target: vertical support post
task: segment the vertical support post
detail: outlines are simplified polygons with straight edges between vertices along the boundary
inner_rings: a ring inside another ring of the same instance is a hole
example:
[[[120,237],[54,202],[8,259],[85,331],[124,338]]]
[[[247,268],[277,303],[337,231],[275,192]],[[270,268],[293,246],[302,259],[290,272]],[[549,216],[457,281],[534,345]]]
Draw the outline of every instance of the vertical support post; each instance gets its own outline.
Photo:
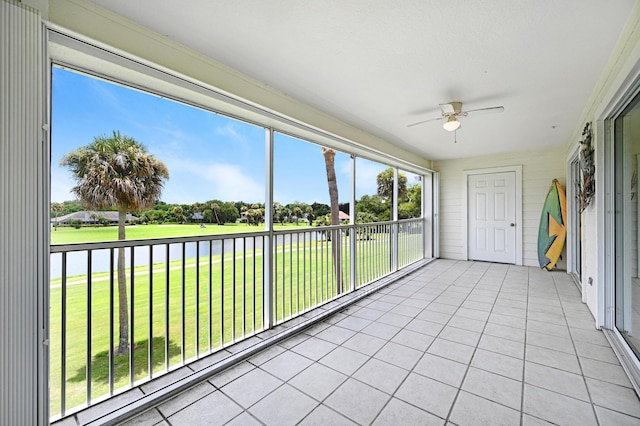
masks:
[[[87,308],[86,327],[87,331],[86,346],[86,390],[86,404],[90,406],[92,397],[91,395],[92,373],[91,363],[92,359],[92,250],[88,250],[87,255],[87,291],[86,298]]]
[[[181,359],[183,366],[186,359],[186,323],[185,319],[186,311],[186,247],[186,243],[182,241],[181,246]],[[131,269],[133,272],[133,265]]]
[[[164,347],[165,369],[169,372],[170,361],[169,363],[170,357],[169,345],[170,339],[170,244],[166,244],[165,247],[165,314],[164,323],[165,327],[164,340]]]
[[[351,291],[355,291],[357,282],[356,278],[356,264],[357,255],[356,248],[357,241],[356,214],[356,157],[351,154],[350,161],[350,218],[350,287]]]
[[[432,176],[433,177],[432,192],[432,221],[433,221],[431,229],[432,235],[432,254],[433,258],[439,258],[439,176],[440,176],[438,172],[434,172]]]
[[[433,221],[432,199],[433,195],[433,179],[431,174],[426,174],[422,176],[421,210],[422,228],[423,258],[429,258],[433,257],[432,242],[432,230],[431,225]]]
[[[196,246],[196,291],[195,298],[196,302],[195,307],[195,353],[196,358],[199,358],[200,354],[200,241],[195,242]],[[150,292],[150,298],[152,297]]]
[[[109,394],[111,397],[114,393],[115,373],[114,359],[115,355],[114,342],[115,341],[114,334],[114,269],[115,265],[114,250],[112,247],[109,251],[110,260],[109,275],[109,352]]]
[[[232,267],[231,290],[232,294],[231,301],[231,322],[232,326],[231,331],[231,341],[236,342],[236,278],[236,239],[234,236],[231,240],[232,242],[232,252],[231,263]]]
[[[271,329],[273,325],[273,264],[272,260],[273,250],[273,177],[274,151],[273,147],[274,143],[274,131],[271,127],[265,130],[265,168],[266,172],[265,205],[265,226],[268,233],[263,249],[264,270],[263,275],[263,329]]]
[[[148,290],[149,298],[148,304],[149,308],[148,317],[148,363],[147,367],[148,371],[148,377],[153,379],[153,359],[154,355],[153,348],[153,289],[153,250],[154,246],[150,244],[149,249],[149,286]]]
[[[130,315],[129,320],[130,324],[129,331],[129,381],[131,386],[133,386],[135,379],[135,313],[134,309],[135,305],[135,247],[130,247],[130,307],[129,311]]]
[[[213,344],[213,303],[213,297],[212,293],[213,289],[213,240],[209,240],[209,246],[208,269],[208,343],[208,351],[211,352]]]
[[[391,252],[391,267],[392,271],[396,271],[398,268],[398,252],[399,246],[398,241],[399,235],[398,212],[398,177],[399,175],[398,170],[395,166],[393,169],[394,174],[393,177],[393,202],[391,207],[392,209],[392,219],[393,223],[391,233],[392,231],[392,237],[391,241],[392,245]]]
[[[60,412],[61,416],[64,416],[66,411],[66,363],[67,355],[66,357],[67,337],[67,252],[63,252],[62,255],[61,306],[61,376],[60,380],[61,386],[61,401]]]

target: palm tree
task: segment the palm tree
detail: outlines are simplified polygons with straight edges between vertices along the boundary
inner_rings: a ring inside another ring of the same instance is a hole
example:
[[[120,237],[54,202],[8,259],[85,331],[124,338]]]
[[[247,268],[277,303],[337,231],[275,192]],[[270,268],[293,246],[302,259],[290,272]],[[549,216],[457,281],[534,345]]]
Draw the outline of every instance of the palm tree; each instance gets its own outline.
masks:
[[[60,203],[53,202],[52,204],[51,202],[51,212],[53,213],[54,219],[58,219],[57,218],[64,209],[64,205]],[[54,231],[58,230],[57,229],[58,224],[57,220],[54,220]]]
[[[71,189],[87,208],[98,210],[113,207],[118,208],[118,240],[125,240],[125,224],[127,213],[150,208],[159,200],[165,180],[169,178],[169,172],[164,163],[147,152],[144,146],[132,138],[115,131],[112,136],[96,137],[93,142],[68,153],[61,159],[61,165],[70,169],[77,185]],[[118,255],[119,341],[117,353],[124,353],[128,348],[128,310],[125,267],[125,248],[118,248]]]
[[[377,194],[385,200],[391,200],[390,205],[393,205],[394,172],[393,168],[387,168],[376,176],[377,187]],[[400,200],[407,197],[407,178],[405,174],[399,171],[398,176],[398,196]]]
[[[336,152],[332,149],[323,147],[321,148],[325,161],[327,178],[330,200],[330,205],[331,225],[340,225],[339,212],[338,189],[334,161]],[[331,231],[332,249],[332,254],[338,294],[342,293],[342,275],[341,266],[342,262],[340,249],[341,245],[340,230]]]
[[[220,211],[220,207],[217,203],[213,203],[211,206],[212,211],[213,211],[218,225],[222,225],[218,213]]]

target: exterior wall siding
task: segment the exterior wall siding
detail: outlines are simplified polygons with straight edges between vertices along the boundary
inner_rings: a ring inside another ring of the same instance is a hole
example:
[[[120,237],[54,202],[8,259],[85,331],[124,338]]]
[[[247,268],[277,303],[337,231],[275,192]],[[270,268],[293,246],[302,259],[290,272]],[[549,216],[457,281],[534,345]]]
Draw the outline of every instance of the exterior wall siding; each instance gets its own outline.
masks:
[[[466,202],[463,198],[464,170],[470,170],[518,165],[522,165],[522,213],[523,241],[523,265],[538,266],[537,249],[537,236],[541,210],[547,193],[553,179],[557,178],[564,187],[566,183],[566,177],[564,153],[565,147],[556,147],[523,152],[490,155],[486,156],[453,160],[435,161],[434,166],[435,170],[440,172],[440,254],[441,258],[465,259],[464,246],[465,239],[463,210]],[[566,264],[564,260],[558,263],[558,269],[566,269]]]

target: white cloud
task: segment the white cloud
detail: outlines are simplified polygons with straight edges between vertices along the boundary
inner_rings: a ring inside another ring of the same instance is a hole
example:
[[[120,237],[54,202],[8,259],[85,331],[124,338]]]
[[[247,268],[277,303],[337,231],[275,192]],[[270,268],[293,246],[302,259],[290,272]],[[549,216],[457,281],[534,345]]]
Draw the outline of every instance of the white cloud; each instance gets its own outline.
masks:
[[[223,200],[236,200],[257,201],[263,199],[265,192],[264,185],[257,182],[247,175],[242,172],[238,166],[229,164],[215,164],[208,167],[205,171],[204,177],[215,186],[216,198]]]
[[[228,120],[224,126],[218,126],[215,130],[215,134],[219,136],[223,136],[237,142],[245,142],[245,138],[240,133],[238,130],[238,124],[232,120]]]
[[[212,199],[219,199],[225,201],[234,201],[241,200],[249,202],[264,200],[264,186],[242,170],[238,165],[219,163],[204,163],[176,158],[170,158],[165,161],[170,171],[175,176],[184,176],[179,180],[169,180],[166,186],[168,190],[162,198],[168,202],[174,202],[171,195],[174,191],[180,194],[180,198],[191,202]]]
[[[51,174],[51,202],[62,202],[76,199],[76,196],[69,191],[76,184],[71,177],[70,179],[70,173],[64,170],[52,167]]]
[[[356,188],[357,198],[359,198],[363,195],[373,195],[377,193],[377,185],[376,178],[379,173],[385,170],[388,166],[364,160],[358,160],[356,166]]]

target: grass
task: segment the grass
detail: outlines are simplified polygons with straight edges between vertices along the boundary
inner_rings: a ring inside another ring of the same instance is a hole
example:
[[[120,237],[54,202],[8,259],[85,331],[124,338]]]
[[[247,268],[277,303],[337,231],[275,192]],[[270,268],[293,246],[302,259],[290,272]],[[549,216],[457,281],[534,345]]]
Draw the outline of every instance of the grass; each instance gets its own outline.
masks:
[[[262,252],[247,253],[246,262],[234,261],[228,253],[223,262],[219,255],[211,258],[211,275],[209,271],[209,257],[201,257],[198,269],[195,259],[187,259],[183,268],[181,260],[169,262],[169,281],[164,263],[151,265],[152,271],[147,267],[134,268],[134,291],[131,293],[131,273],[127,271],[129,299],[133,296],[134,381],[148,377],[148,335],[151,330],[153,344],[152,371],[156,373],[166,369],[164,338],[169,344],[169,367],[180,365],[183,359],[190,359],[262,329]],[[108,378],[110,282],[108,273],[92,274],[92,289],[88,293],[86,276],[68,277],[68,284],[65,288],[66,311],[65,394],[67,408],[83,404],[88,385],[94,398],[108,393]],[[278,321],[333,297],[331,258],[326,256],[313,264],[307,264],[307,274],[296,274],[301,269],[296,265],[315,256],[316,250],[331,251],[327,243],[319,243],[320,248],[312,247],[308,242],[306,249],[299,247],[292,249],[293,256],[276,256],[273,263],[283,267],[275,274],[279,284],[274,290],[275,314]],[[51,281],[51,413],[60,412],[62,353],[62,305],[63,291],[60,278]],[[122,388],[129,384],[129,354],[115,356],[114,388]],[[115,346],[118,337],[117,286],[114,278],[114,342]],[[87,385],[86,374],[87,357],[92,367],[92,382]],[[88,335],[87,330],[91,330],[91,353],[88,358]],[[322,269],[317,278],[320,284],[315,283],[316,271]],[[185,321],[184,328],[182,322],[183,308]],[[169,312],[168,323],[164,313]],[[196,341],[200,348],[196,352]]]
[[[127,270],[129,303],[133,305],[131,338],[134,342],[133,363],[129,363],[129,354],[114,356],[114,389],[127,387],[133,370],[133,382],[149,377],[149,341],[151,341],[151,374],[156,375],[170,368],[262,329],[262,303],[263,261],[262,250],[253,251],[247,251],[244,257],[233,259],[230,252],[223,259],[218,255],[171,261],[168,266],[164,262],[133,268],[133,291],[131,291],[131,270]],[[110,275],[105,272],[92,273],[92,285],[89,293],[86,274],[67,278],[66,288],[62,288],[60,279],[51,280],[50,298],[51,354],[50,407],[53,415],[60,412],[62,392],[62,307],[63,293],[66,302],[65,351],[65,396],[67,409],[84,404],[88,388],[94,399],[109,393],[110,344],[109,339],[110,309]],[[277,247],[274,251],[274,290],[273,297],[275,321],[280,322],[336,296],[330,242],[317,240]],[[359,286],[389,272],[391,267],[381,259],[389,259],[388,235],[382,234],[370,240],[358,241],[357,269]],[[140,229],[155,237],[167,237],[177,229],[193,231],[223,229],[226,234],[231,228],[212,226],[203,229],[197,225],[143,225],[128,228],[128,238],[145,238],[129,230]],[[77,243],[80,235],[86,242],[108,228],[59,229],[55,232],[71,234]],[[117,284],[114,277],[113,312],[115,346],[118,338]],[[350,251],[347,243],[343,252],[343,274],[345,283],[349,282]],[[233,225],[233,229],[254,231],[255,227]],[[87,364],[91,370],[91,382],[87,382]],[[398,252],[406,251],[401,244]],[[288,229],[303,229],[294,225]],[[72,237],[62,237],[71,242]]]
[[[126,227],[126,234],[127,240],[179,237],[187,236],[215,235],[248,232],[257,232],[264,231],[264,226],[253,226],[242,223],[220,225],[206,224],[204,229],[198,224],[162,224],[140,225],[130,225]],[[88,226],[77,229],[70,227],[63,227],[51,228],[51,245],[92,242],[117,241],[117,226]],[[306,225],[285,224],[273,226],[277,230],[296,230],[310,228]]]

